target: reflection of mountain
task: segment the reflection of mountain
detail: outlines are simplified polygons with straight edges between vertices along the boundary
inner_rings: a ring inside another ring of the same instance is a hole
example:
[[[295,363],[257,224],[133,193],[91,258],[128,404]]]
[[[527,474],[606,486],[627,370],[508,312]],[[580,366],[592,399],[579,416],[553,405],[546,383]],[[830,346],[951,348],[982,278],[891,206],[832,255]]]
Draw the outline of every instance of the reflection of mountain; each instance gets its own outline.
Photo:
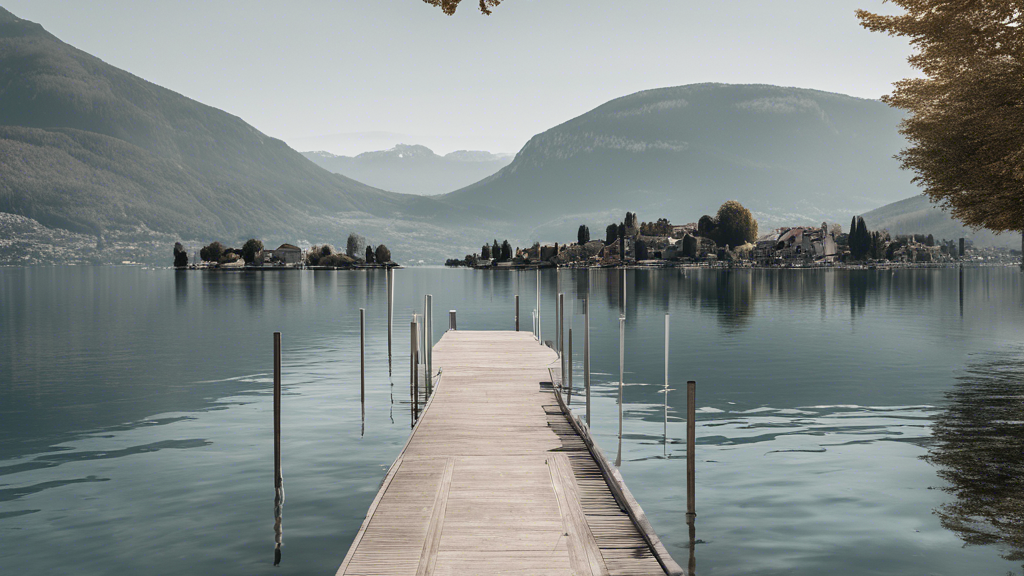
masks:
[[[988,356],[970,365],[953,390],[947,393],[948,407],[934,422],[935,444],[926,459],[938,467],[938,475],[950,484],[942,489],[955,499],[936,510],[943,526],[954,532],[968,545],[998,545],[1002,550],[1002,556],[1011,561],[1024,561],[1024,426],[1024,374],[1022,350],[1018,349]]]

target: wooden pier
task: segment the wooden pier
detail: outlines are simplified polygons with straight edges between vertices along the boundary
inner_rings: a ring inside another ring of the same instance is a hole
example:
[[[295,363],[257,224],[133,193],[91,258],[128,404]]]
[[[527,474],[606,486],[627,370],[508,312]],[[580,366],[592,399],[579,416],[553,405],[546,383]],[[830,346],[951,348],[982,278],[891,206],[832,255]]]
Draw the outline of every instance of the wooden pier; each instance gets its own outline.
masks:
[[[474,576],[492,574],[529,576],[568,575],[680,575],[684,573],[670,557],[627,488],[590,439],[585,426],[566,412],[563,400],[551,382],[559,361],[555,351],[539,344],[530,332],[449,330],[433,349],[434,371],[441,370],[440,382],[402,451],[389,470],[337,574],[341,576],[416,575]]]

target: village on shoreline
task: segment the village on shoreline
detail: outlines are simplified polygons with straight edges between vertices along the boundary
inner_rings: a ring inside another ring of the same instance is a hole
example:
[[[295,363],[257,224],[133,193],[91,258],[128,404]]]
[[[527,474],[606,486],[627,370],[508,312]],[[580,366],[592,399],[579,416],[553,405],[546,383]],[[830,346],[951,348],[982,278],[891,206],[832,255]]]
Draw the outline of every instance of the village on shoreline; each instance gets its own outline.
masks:
[[[953,265],[1002,265],[1021,264],[1021,251],[1004,248],[975,247],[969,239],[936,239],[930,234],[891,235],[885,230],[870,231],[860,215],[852,218],[850,231],[844,231],[839,224],[823,222],[821,226],[779,227],[759,236],[757,223],[750,212],[737,202],[729,201],[722,205],[715,217],[704,215],[697,223],[673,225],[665,218],[652,222],[639,222],[636,214],[627,212],[623,222],[608,224],[604,240],[592,240],[588,226],[580,225],[575,243],[535,244],[527,249],[512,248],[508,241],[485,244],[480,252],[446,260],[446,266],[480,269],[529,269],[553,267],[584,268],[692,268],[883,268],[938,267]]]
[[[969,238],[937,239],[931,234],[910,234],[891,236],[887,230],[869,230],[862,216],[853,216],[848,232],[840,224],[823,222],[820,226],[779,227],[761,235],[753,215],[737,201],[724,202],[715,216],[704,215],[695,223],[674,226],[666,217],[652,222],[640,222],[636,213],[627,212],[623,221],[607,225],[603,239],[592,239],[588,226],[580,225],[575,243],[535,243],[527,248],[513,247],[508,240],[483,245],[479,252],[447,260],[444,266],[480,269],[602,268],[824,268],[873,269],[941,267],[953,265],[1022,265],[1021,251],[1007,248],[975,246]],[[175,269],[204,270],[327,270],[399,268],[386,245],[370,246],[360,234],[349,234],[344,251],[324,243],[304,249],[288,242],[270,250],[260,240],[250,239],[237,249],[215,241],[190,254],[179,241],[173,248]]]

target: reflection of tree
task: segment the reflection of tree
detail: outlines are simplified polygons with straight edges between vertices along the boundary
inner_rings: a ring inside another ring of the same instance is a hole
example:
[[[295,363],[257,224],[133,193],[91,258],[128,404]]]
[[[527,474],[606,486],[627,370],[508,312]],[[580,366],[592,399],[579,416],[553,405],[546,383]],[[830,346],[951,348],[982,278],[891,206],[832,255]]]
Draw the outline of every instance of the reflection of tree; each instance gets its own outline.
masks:
[[[746,327],[754,311],[755,300],[751,271],[719,271],[699,276],[699,288],[703,305],[713,305],[716,311],[716,318],[726,332],[740,331]]]
[[[950,484],[942,490],[954,496],[955,500],[942,506],[935,511],[944,527],[954,532],[968,545],[998,545],[1004,549],[1003,557],[1012,561],[1024,561],[1024,423],[1024,374],[1019,350],[991,356],[983,362],[972,364],[953,390],[947,393],[949,405],[945,412],[936,418],[934,425],[935,444],[925,459],[938,467],[938,475]]]
[[[851,306],[851,313],[854,317],[859,313],[863,312],[866,306],[866,302],[868,291],[870,281],[875,280],[877,275],[873,273],[858,271],[849,271],[846,276]],[[874,289],[878,286],[872,286]]]

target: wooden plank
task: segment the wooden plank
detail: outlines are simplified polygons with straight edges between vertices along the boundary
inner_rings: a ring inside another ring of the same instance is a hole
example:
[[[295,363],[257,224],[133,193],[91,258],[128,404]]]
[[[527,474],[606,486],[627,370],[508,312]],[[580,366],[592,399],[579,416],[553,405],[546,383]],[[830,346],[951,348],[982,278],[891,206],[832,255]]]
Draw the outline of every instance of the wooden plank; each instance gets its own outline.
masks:
[[[438,488],[424,545],[417,572],[417,576],[428,576],[432,574],[435,566],[446,510],[448,495],[451,485],[455,461],[455,457],[448,457],[440,485]]]

